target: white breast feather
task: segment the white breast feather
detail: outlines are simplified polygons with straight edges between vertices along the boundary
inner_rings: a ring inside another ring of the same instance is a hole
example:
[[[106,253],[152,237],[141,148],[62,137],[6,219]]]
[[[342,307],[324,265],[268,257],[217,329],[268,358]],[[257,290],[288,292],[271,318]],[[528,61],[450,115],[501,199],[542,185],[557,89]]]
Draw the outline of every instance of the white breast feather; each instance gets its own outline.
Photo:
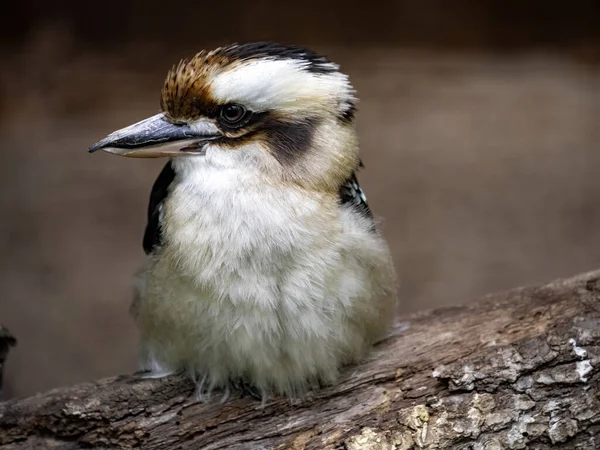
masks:
[[[395,303],[393,267],[386,244],[378,235],[369,232],[370,224],[350,208],[341,209],[327,196],[262,183],[254,171],[218,167],[200,159],[180,159],[175,160],[178,172],[184,174],[172,187],[164,208],[164,247],[149,263],[141,278],[145,288],[136,315],[142,334],[146,368],[166,371],[184,369],[205,378],[211,387],[225,386],[231,378],[244,377],[264,393],[273,392],[295,396],[304,391],[312,381],[333,382],[340,365],[360,357],[391,320]]]

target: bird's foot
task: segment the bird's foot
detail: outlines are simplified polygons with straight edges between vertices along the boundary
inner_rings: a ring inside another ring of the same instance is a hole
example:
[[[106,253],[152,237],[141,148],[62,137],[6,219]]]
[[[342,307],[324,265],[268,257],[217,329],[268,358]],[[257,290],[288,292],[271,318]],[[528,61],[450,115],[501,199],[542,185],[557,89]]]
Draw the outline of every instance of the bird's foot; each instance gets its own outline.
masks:
[[[239,379],[231,382],[232,387],[241,394],[242,397],[249,396],[257,400],[261,400],[262,406],[264,406],[268,397],[268,396],[251,383],[247,382],[247,380]]]

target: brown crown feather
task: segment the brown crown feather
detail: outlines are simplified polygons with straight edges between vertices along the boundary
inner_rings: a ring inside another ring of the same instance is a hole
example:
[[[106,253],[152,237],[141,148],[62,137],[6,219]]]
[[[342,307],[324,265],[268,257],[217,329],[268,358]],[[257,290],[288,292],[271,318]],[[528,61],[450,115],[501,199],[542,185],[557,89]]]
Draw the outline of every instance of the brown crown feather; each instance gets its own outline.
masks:
[[[211,96],[208,88],[209,80],[220,70],[232,64],[233,60],[222,53],[222,48],[209,52],[203,51],[197,54],[190,60],[184,59],[170,70],[167,76],[161,92],[161,107],[166,116],[175,121],[183,121],[194,120],[203,115],[211,116],[216,112],[217,102]]]

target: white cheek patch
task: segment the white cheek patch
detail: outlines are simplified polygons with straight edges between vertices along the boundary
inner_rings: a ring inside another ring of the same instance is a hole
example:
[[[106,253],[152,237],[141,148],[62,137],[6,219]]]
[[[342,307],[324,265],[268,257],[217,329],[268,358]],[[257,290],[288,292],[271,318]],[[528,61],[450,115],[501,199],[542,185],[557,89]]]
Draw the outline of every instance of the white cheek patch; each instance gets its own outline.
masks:
[[[306,68],[308,63],[301,60],[288,59],[284,60],[274,60],[262,59],[248,62],[216,74],[209,86],[212,96],[220,103],[238,102],[257,112],[272,109],[291,112],[304,110],[308,107],[329,109],[353,100],[353,91],[347,76],[337,71],[324,74],[312,73]]]

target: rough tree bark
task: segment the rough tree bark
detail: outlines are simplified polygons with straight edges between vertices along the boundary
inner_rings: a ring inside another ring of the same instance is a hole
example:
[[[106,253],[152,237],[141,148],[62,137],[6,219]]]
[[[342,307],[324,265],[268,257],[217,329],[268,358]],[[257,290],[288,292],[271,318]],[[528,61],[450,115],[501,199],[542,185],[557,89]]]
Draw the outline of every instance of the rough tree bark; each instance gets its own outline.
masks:
[[[282,399],[268,402],[265,407],[252,398],[233,395],[227,403],[197,403],[191,383],[173,376],[162,380],[140,380],[128,375],[56,390],[22,400],[12,400],[0,405],[0,449],[71,449],[94,448],[193,449],[482,449],[594,449],[600,442],[599,360],[600,350],[600,270],[540,287],[516,289],[507,293],[488,296],[467,306],[448,308],[406,317],[399,321],[392,336],[378,347],[365,363],[348,369],[337,386],[321,390],[295,406]]]

